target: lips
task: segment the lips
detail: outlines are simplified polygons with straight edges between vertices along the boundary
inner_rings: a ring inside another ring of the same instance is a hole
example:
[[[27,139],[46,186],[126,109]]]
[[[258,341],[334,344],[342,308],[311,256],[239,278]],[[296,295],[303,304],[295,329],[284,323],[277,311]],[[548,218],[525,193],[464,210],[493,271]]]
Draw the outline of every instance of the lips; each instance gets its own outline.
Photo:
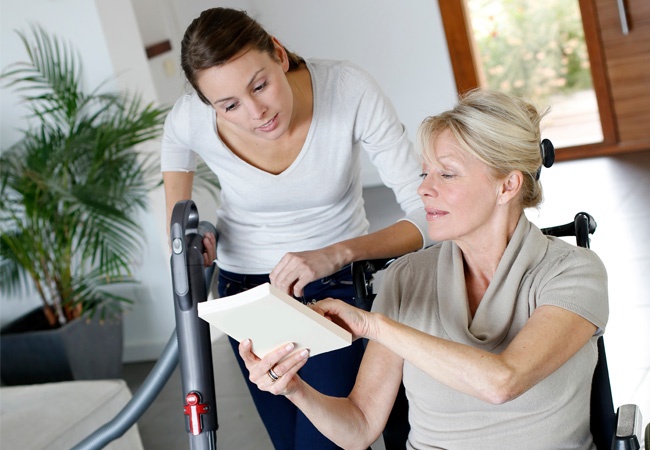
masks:
[[[278,116],[277,113],[274,117],[267,122],[257,128],[257,130],[264,132],[266,132],[273,131],[277,125],[277,118]]]
[[[434,220],[440,218],[449,214],[448,212],[440,210],[428,208],[426,210],[426,216],[427,220]]]

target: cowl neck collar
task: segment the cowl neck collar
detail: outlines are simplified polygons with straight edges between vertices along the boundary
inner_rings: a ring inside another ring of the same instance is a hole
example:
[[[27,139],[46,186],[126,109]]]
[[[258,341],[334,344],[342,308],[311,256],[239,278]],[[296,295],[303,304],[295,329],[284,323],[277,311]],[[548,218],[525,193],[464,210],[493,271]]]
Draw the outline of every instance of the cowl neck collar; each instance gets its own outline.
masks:
[[[498,265],[495,273],[478,307],[473,320],[470,313],[464,274],[463,258],[460,248],[450,240],[442,243],[439,258],[437,282],[439,309],[443,326],[452,340],[489,351],[495,349],[506,337],[516,316],[524,312],[528,318],[528,302],[517,302],[520,297],[519,288],[527,272],[539,264],[546,252],[548,242],[539,229],[529,222],[522,212],[514,233]]]

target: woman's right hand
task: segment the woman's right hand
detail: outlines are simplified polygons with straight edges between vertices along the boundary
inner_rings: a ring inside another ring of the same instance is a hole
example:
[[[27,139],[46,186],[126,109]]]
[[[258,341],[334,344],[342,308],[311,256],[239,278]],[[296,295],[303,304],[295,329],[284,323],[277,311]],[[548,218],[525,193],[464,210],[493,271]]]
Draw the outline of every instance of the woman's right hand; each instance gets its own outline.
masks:
[[[352,334],[353,339],[362,338],[367,338],[372,339],[376,335],[375,331],[377,327],[376,320],[376,315],[356,307],[337,299],[327,298],[310,305],[312,309],[348,331]]]
[[[243,360],[249,372],[249,380],[256,385],[260,390],[269,392],[275,395],[288,395],[294,393],[299,387],[302,380],[297,376],[297,371],[304,366],[308,359],[309,355],[309,349],[303,349],[294,352],[295,346],[293,343],[289,343],[271,352],[261,359],[252,352],[252,343],[250,339],[246,339],[240,342],[239,349],[239,353]],[[277,379],[273,379],[274,375]]]

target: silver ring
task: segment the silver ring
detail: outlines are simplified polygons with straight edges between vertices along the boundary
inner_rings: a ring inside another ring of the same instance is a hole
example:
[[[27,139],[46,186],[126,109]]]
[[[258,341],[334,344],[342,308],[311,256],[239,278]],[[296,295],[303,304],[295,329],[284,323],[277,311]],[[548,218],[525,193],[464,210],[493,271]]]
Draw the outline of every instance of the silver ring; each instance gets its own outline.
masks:
[[[272,368],[270,368],[267,373],[267,374],[272,381],[273,382],[277,381],[280,377],[280,376],[275,373]]]

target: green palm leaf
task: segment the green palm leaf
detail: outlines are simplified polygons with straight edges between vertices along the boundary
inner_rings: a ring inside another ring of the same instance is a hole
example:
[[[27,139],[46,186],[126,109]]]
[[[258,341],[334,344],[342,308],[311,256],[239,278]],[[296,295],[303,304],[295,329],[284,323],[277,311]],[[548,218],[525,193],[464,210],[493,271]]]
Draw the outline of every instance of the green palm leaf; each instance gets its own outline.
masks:
[[[78,54],[72,46],[34,26],[30,38],[19,33],[30,60],[12,65],[0,75],[1,80],[21,93],[30,111],[28,126],[21,140],[0,155],[0,274],[4,291],[14,294],[26,291],[30,283],[37,290],[45,305],[68,314],[81,311],[119,311],[129,300],[106,289],[109,284],[133,282],[132,265],[143,250],[142,230],[137,220],[138,215],[147,205],[148,194],[160,178],[157,161],[152,156],[142,155],[135,149],[138,145],[160,135],[167,110],[143,103],[141,96],[122,93],[101,92],[102,85],[88,94],[81,86],[81,66]],[[62,323],[71,317],[58,317]]]

